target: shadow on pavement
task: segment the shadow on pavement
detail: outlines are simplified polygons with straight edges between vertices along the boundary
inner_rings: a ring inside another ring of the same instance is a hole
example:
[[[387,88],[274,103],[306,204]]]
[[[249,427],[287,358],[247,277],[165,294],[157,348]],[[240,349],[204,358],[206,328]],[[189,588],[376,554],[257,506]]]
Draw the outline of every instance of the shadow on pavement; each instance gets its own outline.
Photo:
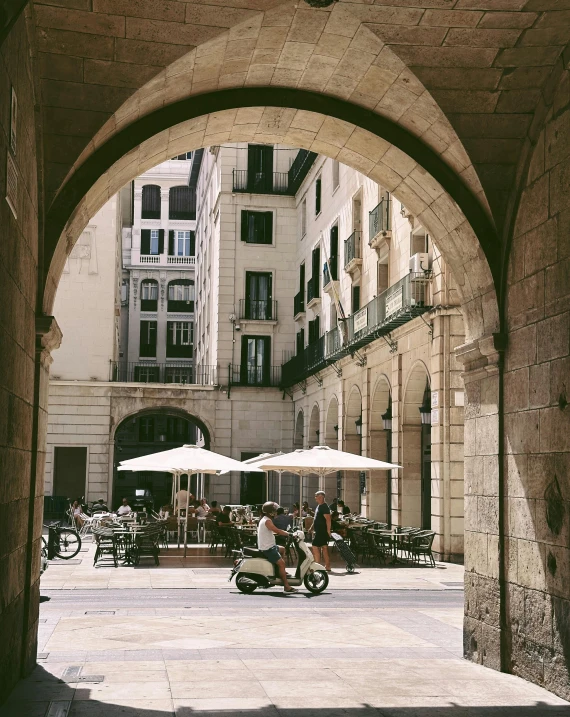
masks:
[[[363,702],[360,706],[341,706],[343,697],[327,697],[326,691],[319,697],[318,682],[308,683],[307,702],[314,705],[318,697],[318,706],[304,707],[291,707],[268,704],[252,708],[247,707],[247,683],[243,683],[243,697],[216,700],[215,690],[210,692],[206,686],[200,689],[200,698],[209,698],[218,704],[214,707],[192,706],[193,699],[177,699],[173,708],[170,697],[165,694],[155,699],[149,694],[144,698],[145,683],[124,684],[133,694],[132,698],[98,700],[90,697],[96,677],[77,675],[77,671],[66,679],[64,665],[56,662],[51,668],[59,669],[64,678],[60,679],[39,665],[27,679],[21,681],[0,709],[0,717],[232,717],[237,714],[243,717],[570,717],[570,705],[555,706],[539,701],[530,706],[519,706],[436,704],[445,702],[445,698],[428,697],[424,700],[433,704],[422,706],[422,697],[386,696],[385,705],[375,706]],[[304,699],[300,690],[290,698],[298,703]],[[346,694],[346,701],[358,702],[357,696]],[[278,704],[287,705],[287,697],[281,697]],[[470,701],[484,701],[475,695]],[[105,683],[99,677],[98,688]],[[266,700],[257,698],[258,704]],[[71,682],[72,678],[81,681]]]

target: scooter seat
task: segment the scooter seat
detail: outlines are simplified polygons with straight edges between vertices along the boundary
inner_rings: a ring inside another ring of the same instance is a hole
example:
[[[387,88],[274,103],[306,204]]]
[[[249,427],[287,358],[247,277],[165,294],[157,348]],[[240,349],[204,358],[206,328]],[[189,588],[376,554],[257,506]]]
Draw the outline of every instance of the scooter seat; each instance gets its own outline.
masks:
[[[251,557],[257,557],[265,559],[265,557],[261,552],[261,551],[256,548],[248,547],[244,547],[243,550],[244,555]]]

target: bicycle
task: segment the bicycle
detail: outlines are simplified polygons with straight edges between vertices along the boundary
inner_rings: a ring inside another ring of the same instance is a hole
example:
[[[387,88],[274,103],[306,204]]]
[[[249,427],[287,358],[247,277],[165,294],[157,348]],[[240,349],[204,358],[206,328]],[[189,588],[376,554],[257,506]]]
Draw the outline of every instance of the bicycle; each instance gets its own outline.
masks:
[[[43,525],[49,530],[48,545],[48,558],[58,557],[65,560],[71,559],[77,555],[81,548],[82,543],[80,535],[78,531],[72,528],[61,526],[59,521],[50,525]]]

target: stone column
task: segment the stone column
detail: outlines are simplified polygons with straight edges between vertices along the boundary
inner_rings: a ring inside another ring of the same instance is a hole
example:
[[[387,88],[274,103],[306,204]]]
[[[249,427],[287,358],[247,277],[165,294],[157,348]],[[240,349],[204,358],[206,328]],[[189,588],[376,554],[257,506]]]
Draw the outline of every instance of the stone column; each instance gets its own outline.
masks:
[[[32,670],[36,663],[39,610],[39,587],[44,485],[49,389],[49,368],[52,362],[51,352],[61,346],[62,332],[53,316],[38,316],[36,320],[36,332],[33,411],[32,417],[31,466],[27,530],[27,549],[25,569],[24,612],[22,639],[22,674],[26,675]]]
[[[500,452],[500,410],[503,346],[501,334],[493,334],[456,348],[456,358],[464,365],[465,403],[464,459],[465,505],[465,589],[464,654],[466,658],[497,670],[504,668],[504,609],[505,605],[504,586],[503,533]]]

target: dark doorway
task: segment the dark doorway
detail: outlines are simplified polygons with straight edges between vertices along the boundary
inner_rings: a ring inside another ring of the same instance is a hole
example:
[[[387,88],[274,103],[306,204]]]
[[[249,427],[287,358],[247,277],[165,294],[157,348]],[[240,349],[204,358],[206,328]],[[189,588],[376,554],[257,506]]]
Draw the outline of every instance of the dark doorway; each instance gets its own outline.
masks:
[[[421,517],[422,529],[431,530],[431,425],[423,424],[421,428]]]
[[[272,274],[268,272],[246,272],[246,319],[261,320],[272,320]]]
[[[270,336],[242,336],[241,359],[241,384],[244,385],[256,386],[269,385],[270,373]]]
[[[261,145],[254,145],[250,144],[248,147],[248,191],[253,192],[271,192],[273,188],[273,146]]]
[[[53,496],[64,496],[70,499],[75,499],[84,496],[86,491],[87,447],[55,447],[54,452],[54,477]]]
[[[243,505],[254,505],[261,504],[268,499],[266,495],[265,474],[256,472],[245,472],[241,474],[240,495],[240,503]],[[262,452],[241,452],[241,462],[257,456]]]

